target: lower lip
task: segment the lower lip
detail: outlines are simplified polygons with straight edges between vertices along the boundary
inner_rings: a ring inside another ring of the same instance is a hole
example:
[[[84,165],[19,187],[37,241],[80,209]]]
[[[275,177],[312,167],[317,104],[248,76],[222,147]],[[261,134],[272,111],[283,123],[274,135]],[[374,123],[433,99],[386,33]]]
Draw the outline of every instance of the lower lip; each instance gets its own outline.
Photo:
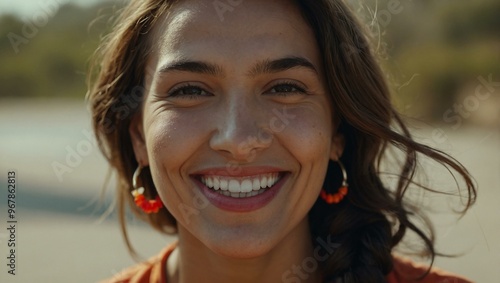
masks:
[[[265,206],[274,199],[283,185],[287,178],[289,174],[283,174],[279,181],[262,193],[251,197],[235,198],[221,194],[214,190],[210,189],[201,182],[200,180],[196,179],[195,180],[203,195],[215,206],[223,210],[235,212],[247,212],[256,210]]]

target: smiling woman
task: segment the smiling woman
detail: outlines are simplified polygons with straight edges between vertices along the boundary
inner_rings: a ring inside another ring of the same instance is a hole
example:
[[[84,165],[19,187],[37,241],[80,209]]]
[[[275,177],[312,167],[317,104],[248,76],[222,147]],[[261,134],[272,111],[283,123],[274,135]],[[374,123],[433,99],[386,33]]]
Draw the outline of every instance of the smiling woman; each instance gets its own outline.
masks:
[[[100,51],[99,70],[88,95],[93,115],[93,123],[102,151],[118,174],[118,199],[122,225],[127,201],[136,214],[149,221],[159,231],[178,234],[178,241],[147,263],[130,268],[109,282],[366,282],[405,282],[417,278],[424,278],[423,282],[469,282],[459,277],[433,268],[422,267],[391,253],[409,228],[421,237],[431,258],[435,256],[433,234],[427,234],[409,219],[412,209],[404,200],[416,168],[418,154],[430,157],[462,175],[468,194],[466,209],[474,202],[476,191],[466,170],[445,154],[413,141],[406,127],[390,103],[389,91],[361,28],[342,1],[240,1],[221,18],[215,2],[190,0],[176,1],[131,1],[119,19],[115,29],[105,40]],[[401,148],[405,156],[396,188],[384,186],[380,174],[380,162],[391,144]],[[113,109],[129,109],[124,116]],[[125,103],[139,98],[140,103]]]

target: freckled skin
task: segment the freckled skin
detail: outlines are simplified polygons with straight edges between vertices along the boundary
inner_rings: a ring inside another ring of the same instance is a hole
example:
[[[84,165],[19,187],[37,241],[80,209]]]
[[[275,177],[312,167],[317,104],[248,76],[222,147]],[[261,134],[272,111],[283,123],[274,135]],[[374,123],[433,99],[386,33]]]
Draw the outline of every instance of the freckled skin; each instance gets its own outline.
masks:
[[[135,116],[130,127],[136,158],[145,165],[149,165],[156,188],[166,207],[178,221],[181,273],[184,282],[231,282],[236,279],[240,282],[278,282],[283,271],[304,258],[311,252],[307,214],[319,195],[329,159],[337,159],[343,148],[331,120],[332,110],[324,82],[319,51],[312,31],[301,17],[297,8],[287,1],[244,1],[231,12],[226,12],[222,23],[210,1],[182,1],[154,29],[155,49],[148,62],[145,86],[147,90],[142,113]],[[205,201],[201,208],[194,205],[195,197],[204,200],[190,174],[198,170],[214,167],[225,167],[228,163],[243,166],[276,166],[291,174],[278,194],[268,205],[255,211],[240,213],[224,211]],[[302,57],[311,62],[317,72],[304,67],[296,67],[280,72],[249,75],[257,63],[291,56]],[[161,68],[181,58],[206,62],[220,67],[220,74],[203,74],[187,71],[160,72]],[[277,84],[291,82],[299,84],[307,93],[295,91],[282,95],[274,92]],[[194,96],[172,95],[172,90],[187,85],[196,87]],[[186,217],[185,205],[197,210]],[[197,273],[185,270],[197,267]]]

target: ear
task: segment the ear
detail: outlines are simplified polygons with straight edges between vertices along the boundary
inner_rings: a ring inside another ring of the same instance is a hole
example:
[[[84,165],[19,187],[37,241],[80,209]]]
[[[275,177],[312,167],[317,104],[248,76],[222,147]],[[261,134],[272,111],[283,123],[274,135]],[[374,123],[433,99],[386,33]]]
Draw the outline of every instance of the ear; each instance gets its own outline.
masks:
[[[143,125],[142,112],[139,111],[132,116],[131,122],[129,126],[129,132],[136,160],[141,166],[145,166],[149,165],[149,162],[146,145]]]
[[[336,132],[332,138],[331,148],[330,153],[330,159],[336,161],[340,159],[344,150],[345,144],[345,140],[344,135],[338,132]]]

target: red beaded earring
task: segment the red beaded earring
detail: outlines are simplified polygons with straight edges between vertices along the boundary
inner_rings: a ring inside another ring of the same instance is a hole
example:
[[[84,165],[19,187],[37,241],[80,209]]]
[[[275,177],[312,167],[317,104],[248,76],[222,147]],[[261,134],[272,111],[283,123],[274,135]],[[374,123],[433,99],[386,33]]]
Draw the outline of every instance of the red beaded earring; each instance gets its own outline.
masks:
[[[342,184],[337,193],[333,194],[331,194],[327,193],[325,189],[323,188],[320,193],[320,197],[328,204],[336,204],[338,203],[347,195],[348,191],[347,174],[344,166],[340,160],[337,160],[337,161],[342,172],[343,178]]]
[[[142,165],[141,167],[140,164],[134,173],[132,182],[134,190],[131,193],[134,198],[135,204],[140,208],[147,214],[156,213],[164,206],[161,200],[157,194],[156,198],[153,200],[147,200],[144,195],[144,191],[145,191],[144,187],[137,188],[137,180],[139,176],[142,169]]]

